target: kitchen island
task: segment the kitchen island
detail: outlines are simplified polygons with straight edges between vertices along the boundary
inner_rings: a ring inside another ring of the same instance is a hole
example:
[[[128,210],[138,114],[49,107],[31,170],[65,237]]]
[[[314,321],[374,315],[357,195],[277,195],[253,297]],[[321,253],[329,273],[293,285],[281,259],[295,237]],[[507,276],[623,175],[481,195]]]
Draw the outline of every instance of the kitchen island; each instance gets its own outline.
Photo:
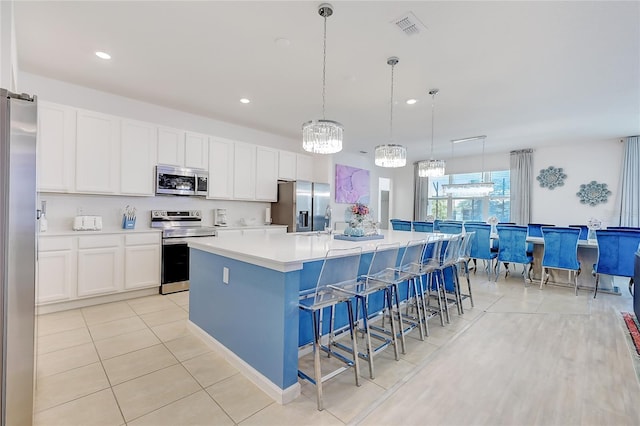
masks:
[[[325,253],[330,249],[361,247],[363,251],[359,273],[366,273],[373,252],[378,244],[398,243],[402,246],[413,240],[425,239],[430,234],[413,232],[384,230],[384,239],[356,242],[335,240],[332,235],[312,233],[308,234],[275,234],[201,238],[190,241],[190,327],[220,352],[260,388],[280,403],[290,402],[298,396],[300,391],[297,376],[299,343],[306,341],[301,335],[300,320],[298,301],[300,290],[315,287]]]

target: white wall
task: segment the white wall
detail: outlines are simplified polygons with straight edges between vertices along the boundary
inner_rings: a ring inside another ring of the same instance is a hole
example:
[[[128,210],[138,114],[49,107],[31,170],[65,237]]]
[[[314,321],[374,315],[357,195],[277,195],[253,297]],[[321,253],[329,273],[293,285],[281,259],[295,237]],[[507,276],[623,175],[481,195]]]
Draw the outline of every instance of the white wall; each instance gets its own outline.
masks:
[[[13,1],[5,0],[0,2],[0,87],[5,88],[12,91],[17,92],[17,81],[18,75],[16,41],[13,14]]]
[[[617,198],[619,194],[620,176],[623,154],[623,144],[618,140],[608,140],[599,142],[576,145],[554,146],[538,148],[533,153],[533,164],[534,176],[538,175],[540,170],[550,166],[561,167],[567,176],[564,186],[558,187],[553,190],[540,187],[537,181],[534,182],[532,197],[532,222],[537,223],[547,223],[559,225],[580,224],[585,224],[589,218],[594,217],[601,220],[604,225],[618,225],[614,220],[617,210]],[[594,206],[581,204],[576,194],[579,190],[580,185],[588,183],[594,180],[601,183],[606,183],[612,193],[607,203]]]

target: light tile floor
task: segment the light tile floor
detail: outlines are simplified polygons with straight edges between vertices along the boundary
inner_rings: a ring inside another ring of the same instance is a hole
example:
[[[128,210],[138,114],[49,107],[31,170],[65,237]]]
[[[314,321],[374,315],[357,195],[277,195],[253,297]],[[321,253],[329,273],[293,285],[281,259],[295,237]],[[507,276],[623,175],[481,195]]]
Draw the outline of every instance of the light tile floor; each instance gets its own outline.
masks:
[[[601,294],[594,301],[587,290],[574,297],[572,289],[549,286],[540,291],[535,284],[525,288],[518,276],[489,283],[481,274],[473,277],[475,308],[471,308],[467,299],[463,316],[452,313],[452,323],[442,328],[437,319],[430,321],[430,336],[422,342],[414,332],[407,337],[407,353],[395,362],[391,348],[376,358],[376,378],[370,381],[366,364],[362,363],[360,387],[355,387],[353,375],[348,371],[325,383],[325,411],[317,412],[314,386],[302,381],[302,396],[284,407],[274,402],[185,328],[188,315],[188,292],[153,296],[45,315],[38,317],[36,410],[35,425],[188,425],[431,424],[593,424],[640,424],[640,386],[632,369],[632,357],[617,313],[632,310],[630,297]],[[541,411],[534,408],[559,389],[569,394],[547,403],[550,409]],[[612,383],[623,396],[598,397],[598,392],[610,392]],[[596,388],[590,393],[571,392],[571,385]],[[565,346],[563,356],[548,355]],[[302,359],[301,366],[310,367],[309,358]],[[329,368],[331,359],[322,359]],[[444,416],[452,410],[454,417]],[[589,351],[590,358],[580,354]]]

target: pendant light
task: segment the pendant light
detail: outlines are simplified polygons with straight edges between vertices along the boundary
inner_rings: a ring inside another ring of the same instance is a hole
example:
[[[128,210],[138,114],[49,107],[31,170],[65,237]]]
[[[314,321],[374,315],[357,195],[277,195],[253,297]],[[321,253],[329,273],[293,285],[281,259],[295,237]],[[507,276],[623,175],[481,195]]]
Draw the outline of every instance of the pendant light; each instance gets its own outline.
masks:
[[[391,66],[391,90],[390,113],[390,143],[376,146],[375,151],[375,165],[388,168],[402,167],[406,165],[406,149],[404,146],[393,143],[393,109],[394,105],[393,101],[394,87],[394,68],[400,60],[396,57],[389,57],[386,63]]]
[[[486,134],[481,136],[477,136],[454,140],[452,140],[452,157],[453,155],[453,148],[456,143],[468,142],[469,141],[482,140],[482,182],[475,182],[456,184],[446,184],[441,186],[445,194],[455,197],[483,197],[489,195],[494,189],[494,182],[484,182],[484,155]]]
[[[303,149],[309,152],[323,154],[332,154],[342,151],[343,133],[343,126],[339,122],[325,119],[326,68],[326,38],[327,18],[333,14],[333,8],[330,4],[324,3],[318,6],[318,14],[324,18],[323,56],[322,87],[322,119],[308,121],[302,125]]]
[[[432,97],[431,127],[431,145],[430,160],[423,160],[418,162],[418,177],[442,177],[445,173],[445,160],[434,160],[433,156],[434,144],[434,124],[435,96],[439,93],[439,89],[432,89],[428,92]]]

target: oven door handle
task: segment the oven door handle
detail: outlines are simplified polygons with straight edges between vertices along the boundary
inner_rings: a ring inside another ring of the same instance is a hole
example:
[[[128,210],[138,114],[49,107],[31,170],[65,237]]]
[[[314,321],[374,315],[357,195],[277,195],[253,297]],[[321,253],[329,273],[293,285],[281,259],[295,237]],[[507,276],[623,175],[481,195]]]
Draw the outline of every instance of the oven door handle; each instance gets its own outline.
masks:
[[[186,240],[178,238],[170,238],[166,239],[163,239],[162,241],[162,245],[166,246],[167,245],[186,245],[188,244]]]

